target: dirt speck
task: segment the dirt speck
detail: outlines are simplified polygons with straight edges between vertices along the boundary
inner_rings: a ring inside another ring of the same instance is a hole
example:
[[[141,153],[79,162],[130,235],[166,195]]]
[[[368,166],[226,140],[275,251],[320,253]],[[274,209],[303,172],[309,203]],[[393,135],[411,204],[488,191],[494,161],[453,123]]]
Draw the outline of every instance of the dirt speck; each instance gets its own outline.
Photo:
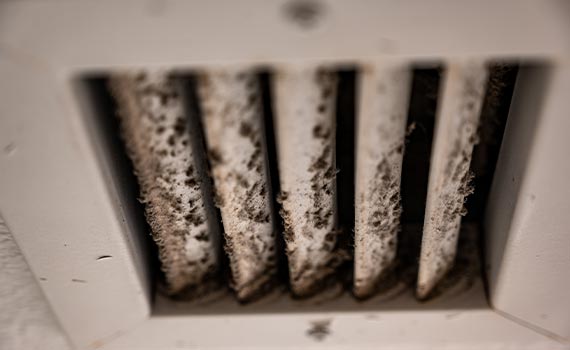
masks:
[[[448,320],[450,320],[455,318],[461,315],[461,313],[459,312],[453,312],[455,313],[450,313],[445,315],[445,319]]]
[[[322,320],[314,321],[310,323],[310,328],[307,330],[306,335],[318,341],[323,341],[326,337],[330,335],[331,331],[330,328],[332,320],[328,319]]]
[[[296,25],[303,29],[310,29],[315,27],[323,16],[324,12],[324,8],[322,4],[316,1],[301,0],[293,1],[286,5],[285,10],[285,14],[286,18]]]
[[[209,158],[212,164],[210,165],[214,166],[218,164],[223,163],[223,160],[219,150],[215,148],[210,148],[209,151]]]
[[[11,142],[6,145],[3,150],[4,152],[7,156],[11,156],[15,153],[16,149],[16,147],[15,143]]]

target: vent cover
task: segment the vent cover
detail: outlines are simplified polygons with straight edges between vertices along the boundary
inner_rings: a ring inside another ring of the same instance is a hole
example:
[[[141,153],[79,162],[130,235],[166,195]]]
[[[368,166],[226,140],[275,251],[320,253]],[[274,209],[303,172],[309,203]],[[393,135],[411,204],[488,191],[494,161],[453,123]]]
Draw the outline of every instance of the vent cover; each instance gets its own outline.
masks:
[[[449,284],[457,254],[470,263],[469,272],[477,271],[477,225],[489,186],[516,73],[514,66],[476,62],[458,62],[436,69],[417,70],[408,64],[387,61],[365,65],[349,71],[329,66],[281,66],[263,71],[253,68],[231,67],[189,72],[138,70],[113,73],[106,83],[115,100],[121,135],[133,164],[149,228],[156,243],[163,276],[160,288],[170,296],[187,299],[204,297],[229,284],[241,302],[256,300],[278,285],[286,286],[294,297],[312,297],[323,291],[349,289],[358,298],[368,298],[397,286],[415,286],[417,298],[424,299],[437,294],[436,287]],[[462,217],[467,213],[466,200],[475,191],[474,213],[465,224],[463,252],[457,250]],[[472,161],[475,147],[480,165],[474,168]],[[424,78],[425,89],[416,84]],[[421,135],[421,141],[414,140],[413,134]],[[424,177],[414,183],[413,177]]]
[[[570,323],[568,232],[570,207],[568,148],[570,75],[567,6],[558,0],[454,1],[262,1],[258,0],[194,2],[167,0],[155,3],[114,0],[91,2],[61,1],[0,1],[0,143],[0,212],[66,335],[77,348],[135,349],[198,348],[371,348],[568,348]],[[141,160],[156,157],[155,162],[136,165],[135,143],[121,127],[130,116],[137,136],[150,132],[140,127],[148,110],[165,114],[163,135],[138,144]],[[236,128],[218,128],[214,123],[236,115],[218,107],[246,108],[250,121],[243,138]],[[320,239],[334,229],[335,242],[311,240],[304,213],[327,216],[331,216],[313,236]],[[239,203],[257,181],[248,174],[260,165],[265,168],[266,202],[260,188],[253,202]],[[456,116],[478,127],[475,141],[464,136],[474,132],[441,122],[470,105],[481,110]],[[441,207],[466,215],[445,229],[426,220],[443,218]],[[323,91],[315,75],[331,80],[336,89],[321,109]],[[310,115],[292,129],[283,124],[296,118],[295,103]],[[483,71],[481,63],[505,60],[524,62],[520,69],[493,64]],[[319,192],[322,204],[314,206],[313,186],[329,186],[333,196]],[[380,139],[381,131],[365,125],[388,123],[391,133]],[[313,140],[314,125],[327,119],[331,130],[317,128],[318,140]],[[136,79],[142,71],[149,80],[140,92]],[[288,259],[300,238],[304,239],[295,261]],[[313,183],[309,166],[324,163]],[[151,209],[163,216],[157,221],[143,215]],[[462,92],[465,85],[480,96],[477,100]],[[209,82],[216,97],[207,109]],[[403,118],[380,115],[403,109]],[[258,210],[269,210],[269,221],[257,216]],[[390,80],[383,95],[375,85]],[[152,93],[147,89],[151,81],[161,88]],[[366,223],[381,230],[358,230]],[[460,187],[462,194],[441,198]],[[295,219],[283,221],[284,208]],[[462,181],[447,181],[449,172]],[[115,84],[134,85],[117,91]],[[162,199],[152,207],[149,198]],[[468,151],[458,156],[452,150]]]

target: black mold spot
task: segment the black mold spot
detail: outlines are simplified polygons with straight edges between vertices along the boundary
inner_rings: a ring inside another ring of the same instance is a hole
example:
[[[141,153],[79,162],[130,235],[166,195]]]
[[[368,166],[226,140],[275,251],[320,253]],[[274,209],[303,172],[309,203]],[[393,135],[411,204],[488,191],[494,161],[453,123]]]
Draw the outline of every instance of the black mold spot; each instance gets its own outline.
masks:
[[[182,136],[184,133],[186,129],[186,120],[182,117],[178,117],[173,127],[174,130],[177,136]]]
[[[146,79],[147,75],[145,72],[140,72],[135,76],[135,80],[137,83],[141,83]]]
[[[248,137],[251,135],[252,135],[253,130],[250,124],[246,122],[242,122],[240,125],[240,127],[239,131],[240,135],[244,137]]]
[[[196,179],[192,177],[185,180],[184,184],[189,187],[194,187],[198,185],[198,183]]]
[[[223,163],[223,159],[221,154],[220,151],[215,148],[210,148],[208,153],[210,161],[213,167],[219,164]]]
[[[194,171],[194,167],[191,165],[187,168],[186,172],[186,176],[190,177],[193,176]]]
[[[210,237],[206,231],[200,231],[200,233],[194,237],[197,241],[208,242],[210,239]]]
[[[170,146],[174,146],[175,144],[175,139],[174,135],[172,135],[168,137],[167,142]]]
[[[213,199],[214,203],[217,208],[221,208],[224,207],[225,202],[222,195],[218,192],[220,191],[215,190],[214,193]]]

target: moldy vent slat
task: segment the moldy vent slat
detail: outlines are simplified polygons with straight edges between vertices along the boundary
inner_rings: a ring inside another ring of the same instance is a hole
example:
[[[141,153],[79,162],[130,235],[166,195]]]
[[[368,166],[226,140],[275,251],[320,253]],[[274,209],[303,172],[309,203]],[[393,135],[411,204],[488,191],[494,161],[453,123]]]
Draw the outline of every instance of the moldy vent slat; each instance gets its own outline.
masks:
[[[284,221],[286,248],[288,257],[291,289],[296,296],[310,296],[324,287],[324,281],[333,274],[343,257],[336,247],[338,233],[337,229],[335,139],[335,100],[337,88],[337,74],[326,69],[317,67],[282,67],[274,74],[274,84],[275,122],[281,190],[280,199],[282,207],[281,214]]]
[[[354,287],[354,294],[359,297],[367,297],[374,293],[378,283],[392,265],[396,256],[398,235],[400,228],[400,189],[402,162],[406,132],[407,114],[411,85],[411,69],[405,64],[384,63],[365,66],[360,74],[360,102],[359,107],[356,158],[355,228]]]
[[[457,250],[457,243],[462,214],[465,215],[464,204],[466,198],[473,190],[470,184],[472,175],[469,170],[474,145],[478,142],[477,130],[478,130],[481,107],[487,81],[487,67],[481,62],[453,62],[447,65],[436,123],[429,179],[417,288],[417,297],[426,298],[435,286],[453,265]]]
[[[267,153],[264,135],[262,100],[259,77],[254,71],[225,69],[200,73],[198,80],[198,94],[200,99],[209,157],[215,190],[216,204],[220,209],[226,241],[226,251],[229,257],[233,286],[239,300],[247,301],[265,290],[272,283],[277,271],[276,260],[276,240],[270,195],[271,191],[268,172]]]
[[[132,159],[141,190],[140,199],[145,205],[146,218],[152,230],[153,238],[157,244],[162,267],[165,275],[166,291],[170,294],[188,293],[193,294],[203,294],[209,290],[220,267],[219,233],[215,226],[209,225],[208,218],[213,214],[213,207],[203,200],[202,189],[204,179],[197,170],[199,166],[197,159],[205,151],[193,149],[190,144],[197,131],[190,128],[184,112],[183,103],[178,84],[164,72],[134,72],[113,75],[110,80],[110,88],[117,102],[122,134],[130,157]]]

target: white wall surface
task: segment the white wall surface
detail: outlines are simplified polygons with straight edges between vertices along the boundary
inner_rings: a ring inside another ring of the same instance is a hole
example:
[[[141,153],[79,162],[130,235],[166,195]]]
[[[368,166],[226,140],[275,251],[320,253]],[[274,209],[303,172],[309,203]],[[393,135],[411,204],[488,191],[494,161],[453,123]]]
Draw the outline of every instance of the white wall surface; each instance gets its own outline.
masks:
[[[65,350],[70,349],[64,336],[37,283],[26,262],[2,218],[0,216],[0,350]]]

